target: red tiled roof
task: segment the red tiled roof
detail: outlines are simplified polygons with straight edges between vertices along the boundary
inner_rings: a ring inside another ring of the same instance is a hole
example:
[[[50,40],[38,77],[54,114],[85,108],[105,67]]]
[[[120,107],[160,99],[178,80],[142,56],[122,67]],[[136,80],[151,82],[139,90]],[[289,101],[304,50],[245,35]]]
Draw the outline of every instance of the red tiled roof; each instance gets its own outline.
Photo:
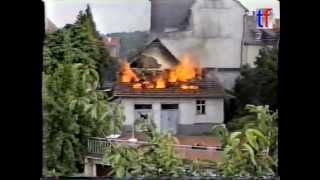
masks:
[[[212,81],[200,80],[198,81],[192,81],[187,85],[192,85],[199,86],[199,89],[195,90],[184,90],[180,88],[180,85],[174,85],[166,88],[160,89],[136,89],[132,88],[132,84],[130,83],[118,83],[114,88],[114,96],[119,97],[151,97],[155,98],[172,97],[182,97],[186,98],[188,97],[192,98],[196,97],[201,98],[206,98],[223,97],[224,95],[224,91],[221,85],[215,81]]]

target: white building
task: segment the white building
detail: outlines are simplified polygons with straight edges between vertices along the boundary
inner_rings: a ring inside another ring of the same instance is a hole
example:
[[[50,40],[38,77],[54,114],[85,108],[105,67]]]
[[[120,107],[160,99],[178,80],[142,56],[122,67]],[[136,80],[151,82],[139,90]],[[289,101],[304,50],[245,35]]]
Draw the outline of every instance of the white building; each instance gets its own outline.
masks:
[[[114,96],[119,98],[120,102],[124,107],[124,111],[126,118],[124,123],[126,130],[131,131],[135,120],[143,118],[143,119],[148,120],[152,119],[156,125],[157,129],[162,132],[166,131],[170,131],[176,134],[192,135],[205,133],[210,131],[213,125],[224,123],[224,101],[223,99],[225,94],[222,86],[213,73],[207,73],[206,78],[199,80],[195,80],[190,83],[193,85],[199,86],[199,90],[183,90],[179,88],[179,86],[168,87],[163,89],[133,89],[130,83],[119,83],[114,86]]]
[[[280,23],[279,19],[275,19],[275,24],[273,25],[273,29],[259,30],[256,28],[257,24],[257,18],[253,15],[247,15],[245,19],[245,24],[246,24],[245,28],[244,41],[242,56],[242,65],[247,64],[251,66],[251,67],[255,67],[255,62],[258,55],[259,57],[259,51],[264,48],[267,48],[278,47],[278,45],[280,37]],[[253,14],[255,14],[254,11]]]
[[[239,77],[241,66],[248,63],[252,65],[261,48],[273,46],[277,44],[278,38],[276,34],[272,31],[266,30],[261,31],[262,40],[256,40],[256,33],[252,32],[256,29],[256,21],[253,16],[248,15],[249,10],[237,0],[151,0],[151,27],[150,31],[151,35],[151,41],[158,38],[165,47],[174,55],[176,59],[180,59],[184,53],[191,53],[198,57],[202,67],[218,68],[217,75],[225,88],[230,89],[234,88],[235,80]],[[153,57],[158,60],[161,61],[158,57]]]

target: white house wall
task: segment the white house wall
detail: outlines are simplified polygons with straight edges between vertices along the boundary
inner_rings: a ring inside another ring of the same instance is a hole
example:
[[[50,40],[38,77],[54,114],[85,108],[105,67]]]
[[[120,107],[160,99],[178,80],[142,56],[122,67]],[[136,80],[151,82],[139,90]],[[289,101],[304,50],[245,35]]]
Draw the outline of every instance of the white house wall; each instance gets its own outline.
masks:
[[[158,69],[161,70],[168,69],[175,65],[175,64],[168,61],[166,57],[162,54],[159,48],[155,47],[151,47],[149,48],[143,52],[143,56],[144,55],[152,57],[157,60],[157,63],[161,64],[161,67]]]
[[[222,98],[212,99],[202,99],[206,101],[206,115],[196,115],[196,99],[190,98],[122,98],[121,103],[123,104],[126,117],[124,124],[128,126],[133,124],[134,120],[134,104],[152,104],[153,119],[158,129],[160,127],[161,115],[161,104],[179,104],[179,120],[178,124],[191,125],[197,123],[210,123],[214,124],[223,123],[224,119],[224,107],[223,103],[224,103]]]

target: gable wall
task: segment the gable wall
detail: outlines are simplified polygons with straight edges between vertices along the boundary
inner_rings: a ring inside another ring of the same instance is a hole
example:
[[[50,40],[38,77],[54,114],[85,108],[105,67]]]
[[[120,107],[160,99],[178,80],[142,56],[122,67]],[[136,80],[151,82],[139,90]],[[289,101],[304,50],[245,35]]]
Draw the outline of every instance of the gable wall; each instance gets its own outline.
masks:
[[[159,69],[160,70],[166,69],[170,68],[176,64],[173,63],[169,61],[171,60],[167,60],[166,56],[164,56],[159,48],[155,47],[150,47],[146,49],[145,50],[142,54],[148,56],[152,57],[157,60],[158,64],[162,64],[161,65]]]

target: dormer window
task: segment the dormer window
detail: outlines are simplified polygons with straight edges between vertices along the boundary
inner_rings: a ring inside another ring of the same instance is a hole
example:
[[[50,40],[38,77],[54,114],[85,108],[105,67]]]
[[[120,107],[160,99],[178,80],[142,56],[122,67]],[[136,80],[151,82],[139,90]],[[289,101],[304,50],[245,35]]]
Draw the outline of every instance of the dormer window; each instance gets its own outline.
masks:
[[[256,32],[255,35],[255,39],[257,40],[261,40],[262,36],[262,32]]]

